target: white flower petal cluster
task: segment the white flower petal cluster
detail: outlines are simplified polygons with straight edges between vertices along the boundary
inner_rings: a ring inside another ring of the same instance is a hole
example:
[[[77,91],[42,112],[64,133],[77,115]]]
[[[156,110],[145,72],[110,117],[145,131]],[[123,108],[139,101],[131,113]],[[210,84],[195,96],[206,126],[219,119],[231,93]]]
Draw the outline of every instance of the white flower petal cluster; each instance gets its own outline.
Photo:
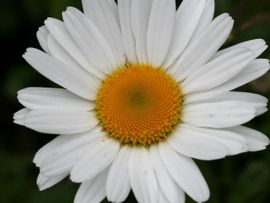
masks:
[[[25,108],[14,114],[14,122],[42,133],[60,135],[39,150],[33,161],[41,170],[37,182],[41,191],[50,187],[69,176],[73,182],[82,183],[75,198],[75,203],[101,202],[106,196],[110,202],[123,202],[132,190],[139,203],[181,203],[185,202],[185,193],[197,202],[203,202],[208,200],[210,193],[206,182],[192,158],[202,160],[213,160],[245,152],[264,150],[269,143],[269,139],[260,132],[241,125],[267,111],[267,99],[257,94],[237,92],[233,90],[261,76],[269,70],[269,60],[256,58],[268,47],[264,40],[258,39],[241,43],[223,50],[219,50],[229,36],[233,26],[233,20],[227,13],[214,17],[214,0],[184,0],[177,10],[174,0],[118,0],[118,5],[112,0],[82,0],[84,13],[74,8],[68,8],[63,14],[63,21],[51,18],[46,19],[44,26],[39,29],[37,36],[43,51],[30,47],[23,57],[41,74],[63,88],[27,88],[18,92],[18,99]],[[95,114],[95,102],[98,90],[106,76],[128,63],[128,64],[149,64],[155,67],[161,67],[179,83],[184,95],[183,109],[181,123],[174,130],[167,140],[146,148],[123,145],[108,136],[103,130]]]

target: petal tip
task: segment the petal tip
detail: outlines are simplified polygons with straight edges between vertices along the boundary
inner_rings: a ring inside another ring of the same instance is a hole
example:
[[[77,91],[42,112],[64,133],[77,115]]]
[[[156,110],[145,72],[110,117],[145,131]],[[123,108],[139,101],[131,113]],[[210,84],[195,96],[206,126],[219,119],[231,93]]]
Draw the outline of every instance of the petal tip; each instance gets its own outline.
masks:
[[[86,180],[82,180],[84,179],[80,176],[73,173],[75,172],[71,171],[70,176],[70,180],[75,183],[81,183],[85,181]]]

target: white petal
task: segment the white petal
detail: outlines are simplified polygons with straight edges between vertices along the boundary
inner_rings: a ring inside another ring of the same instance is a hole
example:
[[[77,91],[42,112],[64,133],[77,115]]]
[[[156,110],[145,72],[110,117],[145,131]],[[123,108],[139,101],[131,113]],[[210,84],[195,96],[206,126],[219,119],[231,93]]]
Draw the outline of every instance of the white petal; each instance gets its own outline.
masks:
[[[119,153],[116,158],[113,162],[109,170],[108,179],[107,177],[106,186],[107,199],[112,202],[123,202],[127,198],[131,188],[128,173],[128,163],[130,152],[130,148],[128,147],[122,147]]]
[[[84,145],[83,146],[79,148],[75,148],[65,154],[58,152],[56,152],[58,156],[56,158],[49,156],[51,157],[49,157],[41,163],[40,170],[44,175],[49,176],[56,176],[65,173],[70,173],[71,170],[74,165],[76,165],[76,164],[81,157],[84,156],[88,149],[88,146]],[[59,155],[61,154],[62,156]]]
[[[262,54],[267,48],[266,42],[264,40],[260,39],[254,39],[256,40],[252,40],[244,42],[238,44],[225,49],[221,50],[214,55],[213,58],[215,58],[226,53],[231,51],[235,49],[244,48],[249,49],[254,53],[255,57],[256,58]]]
[[[50,34],[49,33],[48,40],[48,47],[52,56],[66,65],[71,66],[75,66],[77,68],[82,68],[72,57],[58,42],[58,41],[54,39],[54,37]]]
[[[40,45],[45,52],[50,53],[48,46],[48,37],[49,33],[48,29],[44,26],[40,27],[37,33],[37,37]]]
[[[147,35],[148,25],[150,13],[152,5],[152,0],[134,0],[132,1],[131,2],[131,23],[134,36],[136,45],[136,50],[138,61],[138,62],[142,64],[147,64],[148,62],[147,49],[147,38],[146,40]]]
[[[268,71],[270,67],[269,62],[268,60],[264,59],[257,59],[252,62],[247,66],[240,73],[230,80],[222,85],[218,87],[208,91],[200,93],[191,94],[186,96],[185,99],[185,103],[192,103],[209,99],[209,98],[216,97],[221,94],[229,91],[239,87],[259,77]]]
[[[33,161],[38,167],[40,166],[42,161],[43,161],[49,156],[57,149],[61,146],[76,138],[76,136],[72,135],[61,135],[59,136],[58,136],[51,141],[45,145],[39,150],[38,151],[35,156],[33,160]]]
[[[37,184],[39,188],[40,191],[42,191],[51,187],[58,183],[68,176],[68,174],[64,174],[62,175],[49,177],[45,176],[44,175],[40,173],[37,179]]]
[[[177,183],[191,198],[198,202],[203,202],[209,199],[210,193],[207,184],[200,171],[196,165],[193,160],[176,152],[166,143],[162,143],[160,144],[159,145],[159,149],[162,161],[163,161],[170,174]]]
[[[176,21],[175,24],[175,28],[173,36],[172,44],[169,51],[168,58],[167,57],[165,64],[162,66],[167,67],[171,66],[174,62],[181,54],[189,42],[198,24],[206,3],[206,0],[184,0],[179,7],[177,11]]]
[[[29,64],[31,64],[36,70],[49,79],[65,88],[78,95],[84,98],[92,100],[96,97],[95,91],[96,91],[93,85],[93,80],[92,82],[91,77],[88,73],[81,69],[77,69],[76,67],[68,66],[54,58],[45,53],[33,48],[29,48],[24,56],[23,56]]]
[[[226,101],[222,102],[212,103],[207,103],[195,104],[185,105],[183,109],[183,119],[182,117],[183,122],[196,126],[201,127],[223,128],[228,127],[236,126],[245,123],[249,121],[255,117],[255,110],[252,106],[247,104],[243,102],[233,101]]]
[[[218,146],[223,145],[227,150],[227,154],[225,155],[233,155],[245,152],[248,150],[247,144],[247,140],[242,136],[229,130],[219,130],[215,129],[201,128],[188,125],[184,124],[182,124],[182,128],[183,128],[187,130],[194,135],[198,137],[198,139],[202,139],[216,141]],[[181,136],[183,135],[178,135]]]
[[[85,14],[87,15],[92,22],[96,25],[99,30],[103,35],[107,42],[110,46],[114,54],[115,58],[117,62],[117,66],[120,67],[124,65],[125,63],[125,54],[121,37],[121,34],[118,22],[114,12],[112,5],[113,0],[102,1],[98,0],[83,0],[82,2]]]
[[[113,0],[104,0],[104,4],[106,4],[107,5],[101,8],[100,9],[100,5],[96,2],[92,0],[82,0],[82,4],[84,12],[84,14],[90,18],[96,25],[96,26],[101,27],[104,19],[101,19],[101,17],[104,17],[104,14],[102,14],[95,11],[102,9],[103,9],[113,14],[115,19],[118,21],[119,16],[118,15],[117,5],[115,1]],[[100,28],[98,29],[102,30]],[[107,7],[108,5],[108,9]]]
[[[150,151],[151,159],[153,163],[153,167],[159,184],[161,190],[163,190],[159,192],[164,194],[169,201],[170,202],[184,203],[185,201],[185,195],[183,191],[176,183],[172,178],[167,169],[164,165],[160,157],[159,150],[157,146],[151,146]]]
[[[169,69],[169,73],[173,75],[177,81],[181,81],[184,79],[208,61],[213,55],[222,45],[225,41],[229,35],[233,26],[233,21],[231,17],[227,14],[223,14],[218,17],[203,31],[199,37],[195,39],[191,42],[177,62]]]
[[[265,59],[258,59],[256,60],[255,60],[251,63],[242,71],[236,76],[222,86],[218,88],[223,89],[231,90],[239,87],[256,79],[264,74],[270,69],[269,60]]]
[[[167,198],[162,191],[159,191],[158,194],[158,203],[170,203],[170,202]]]
[[[246,65],[247,65],[254,59],[254,55],[249,49],[245,49],[241,48],[242,49],[235,49],[222,55],[221,55],[212,61],[201,67],[196,71],[189,76],[182,84],[183,91],[187,94],[200,91],[205,91],[216,87],[228,81],[235,76],[244,69]]]
[[[52,56],[63,63],[68,66],[72,66],[75,69],[84,69],[76,60],[72,58],[72,56],[60,45],[57,40],[55,40],[53,36],[50,34],[48,37],[48,47]],[[92,84],[91,82],[92,88],[93,89],[98,89],[101,82],[95,75],[90,73],[91,74],[91,78]]]
[[[20,110],[14,114],[13,119],[14,121],[13,122],[19,125],[23,125],[24,127],[25,123],[25,119],[26,115],[30,112],[30,109],[24,108]]]
[[[237,133],[241,135],[245,138],[247,139],[248,149],[250,151],[258,151],[266,149],[266,146],[270,144],[269,139],[267,136],[260,132],[253,129],[242,126],[239,126],[229,129],[233,132]]]
[[[108,170],[106,170],[102,172],[93,179],[82,183],[75,197],[74,203],[100,203],[106,196],[106,189],[105,187]]]
[[[91,144],[97,140],[102,138],[104,136],[98,128],[93,130],[82,134],[68,135],[63,136],[63,138],[60,137],[58,140],[53,141],[39,152],[36,156],[34,160],[40,168],[42,173],[47,176],[53,176],[68,172],[69,173],[71,169],[88,151]]]
[[[51,134],[70,134],[84,132],[89,130],[95,127],[99,123],[95,116],[93,112],[68,110],[62,111],[56,111],[52,109],[48,110],[49,109],[43,110],[35,110],[28,113],[25,117],[25,126],[39,132]]]
[[[215,5],[215,1],[213,0],[206,0],[206,4],[197,27],[192,37],[191,41],[197,38],[207,27],[212,21],[213,17],[214,17]]]
[[[75,110],[88,111],[94,109],[94,104],[75,95],[68,91],[64,89],[56,88],[25,88],[27,89],[20,90],[18,93],[18,99],[21,104],[28,108],[33,110],[44,109],[53,109],[57,111],[58,109]]]
[[[110,6],[111,10],[115,16],[115,17],[117,20],[118,24],[120,24],[119,21],[118,7],[117,3],[113,0],[104,0],[107,1],[109,6]]]
[[[64,22],[68,30],[72,36],[74,40],[84,54],[91,63],[92,64],[103,73],[108,74],[112,72],[117,67],[117,63],[114,56],[113,52],[111,48],[102,34],[95,25],[91,22],[89,18],[88,18],[78,10],[74,8],[69,8],[63,15]]]
[[[56,19],[50,18],[48,18],[45,22],[46,27],[47,27],[52,35],[65,50],[67,51],[69,55],[73,57],[73,59],[77,61],[77,63],[81,65],[85,70],[101,79],[105,78],[104,77],[104,74],[103,74],[89,62],[75,43],[71,36],[68,32],[64,23],[63,22]]]
[[[151,13],[150,13],[148,30],[147,37],[147,51],[148,55],[149,63],[156,67],[160,67],[163,63],[168,53],[171,44],[175,23],[175,8],[176,10],[175,0],[154,0],[152,6]]]
[[[129,63],[133,63],[134,64],[138,63],[137,59],[136,50],[135,40],[133,35],[131,23],[131,0],[118,0],[118,5],[120,22],[121,28],[122,38],[125,50]]]
[[[71,180],[74,182],[82,182],[90,179],[93,178],[111,164],[117,155],[119,150],[119,143],[109,138],[104,136],[104,138],[99,139],[89,145],[88,150],[86,153],[71,170]]]
[[[152,163],[150,157],[149,151],[147,149],[143,148],[136,148],[136,147],[132,149],[132,150],[129,161],[129,176],[132,189],[133,192],[138,202],[143,203],[156,203],[158,200],[158,185],[153,169]]]
[[[185,126],[180,124],[171,136],[169,137],[168,142],[174,150],[182,154],[196,159],[205,160],[213,160],[223,158],[228,154],[228,152],[225,146],[218,142],[212,139],[210,139],[206,137],[200,136],[200,132],[198,131],[188,129],[190,128],[185,128]]]
[[[267,109],[267,102],[268,102],[267,98],[264,97],[260,95],[250,93],[240,92],[226,92],[228,93],[221,94],[216,98],[211,98],[207,100],[208,102],[227,101],[233,101],[231,100],[237,101],[241,101],[247,103],[252,106],[253,106],[256,111],[256,116],[260,115],[266,111]]]

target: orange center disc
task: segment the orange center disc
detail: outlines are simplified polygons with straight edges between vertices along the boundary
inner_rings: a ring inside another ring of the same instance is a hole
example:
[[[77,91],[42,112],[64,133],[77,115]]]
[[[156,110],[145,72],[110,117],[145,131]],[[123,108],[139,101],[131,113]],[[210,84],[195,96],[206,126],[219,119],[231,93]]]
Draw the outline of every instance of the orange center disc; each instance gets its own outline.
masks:
[[[103,81],[102,85],[97,94],[96,107],[96,113],[101,125],[106,133],[111,137],[117,140],[122,144],[126,144],[144,146],[149,146],[152,144],[165,140],[177,124],[179,124],[180,120],[182,105],[182,94],[178,83],[169,75],[163,70],[159,68],[155,68],[149,65],[130,65],[118,69],[110,75],[107,79]]]

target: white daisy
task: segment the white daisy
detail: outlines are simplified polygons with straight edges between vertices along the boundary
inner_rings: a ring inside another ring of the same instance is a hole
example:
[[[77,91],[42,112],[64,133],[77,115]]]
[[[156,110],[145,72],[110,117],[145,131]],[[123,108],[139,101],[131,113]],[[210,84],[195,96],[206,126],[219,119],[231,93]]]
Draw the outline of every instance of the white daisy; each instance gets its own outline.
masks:
[[[240,126],[266,111],[267,99],[255,94],[231,91],[259,77],[269,70],[269,62],[265,59],[256,59],[267,47],[264,41],[259,39],[246,42],[218,51],[229,35],[233,26],[233,19],[227,14],[223,14],[213,19],[214,7],[214,0],[184,0],[176,12],[175,0],[118,0],[118,5],[112,0],[83,0],[84,14],[75,8],[69,8],[63,14],[63,21],[49,18],[45,21],[45,25],[39,29],[37,36],[44,52],[33,48],[28,48],[24,57],[37,71],[63,88],[27,88],[18,92],[18,100],[26,107],[14,115],[14,122],[40,132],[60,135],[39,150],[34,159],[34,163],[41,169],[37,182],[41,191],[52,186],[68,176],[73,182],[82,183],[75,198],[75,203],[100,202],[106,197],[113,202],[123,202],[127,197],[131,189],[139,203],[176,202],[185,202],[185,193],[198,202],[206,201],[209,197],[209,189],[200,171],[192,159],[212,160],[249,151],[263,150],[269,143],[269,139],[259,131]]]

